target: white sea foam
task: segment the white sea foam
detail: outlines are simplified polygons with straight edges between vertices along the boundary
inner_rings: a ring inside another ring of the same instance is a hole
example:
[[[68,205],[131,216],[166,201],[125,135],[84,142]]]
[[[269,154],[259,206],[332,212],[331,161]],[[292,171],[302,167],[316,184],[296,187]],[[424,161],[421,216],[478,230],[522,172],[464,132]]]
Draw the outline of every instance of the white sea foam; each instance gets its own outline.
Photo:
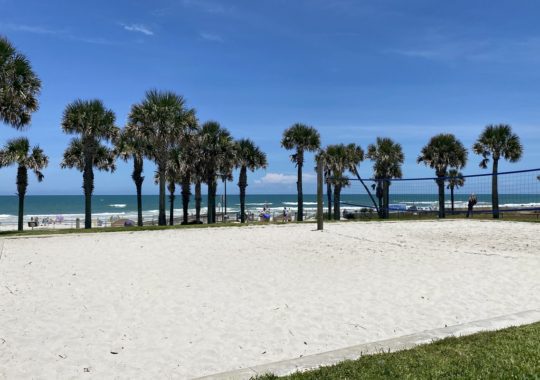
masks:
[[[118,208],[124,208],[128,205],[126,204],[110,204],[109,207]]]

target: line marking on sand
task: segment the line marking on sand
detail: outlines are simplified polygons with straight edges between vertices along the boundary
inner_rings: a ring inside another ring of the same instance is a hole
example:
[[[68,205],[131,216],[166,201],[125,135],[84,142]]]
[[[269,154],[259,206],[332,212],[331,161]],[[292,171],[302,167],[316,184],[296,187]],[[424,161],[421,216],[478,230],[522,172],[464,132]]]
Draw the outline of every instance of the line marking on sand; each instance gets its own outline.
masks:
[[[418,345],[430,343],[434,341],[453,336],[464,336],[483,331],[490,331],[532,323],[540,321],[540,308],[517,313],[441,328],[430,330],[390,339],[362,344],[332,351],[302,357],[288,360],[255,366],[197,378],[199,380],[246,380],[255,376],[271,373],[281,377],[297,372],[301,372],[320,367],[333,365],[346,360],[354,360],[364,355],[386,352],[393,352],[412,348]]]

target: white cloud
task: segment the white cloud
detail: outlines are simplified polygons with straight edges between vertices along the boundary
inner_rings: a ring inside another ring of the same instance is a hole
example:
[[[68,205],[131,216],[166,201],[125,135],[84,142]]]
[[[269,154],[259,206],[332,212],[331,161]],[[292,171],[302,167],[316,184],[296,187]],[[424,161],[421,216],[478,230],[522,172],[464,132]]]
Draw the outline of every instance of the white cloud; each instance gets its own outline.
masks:
[[[17,32],[23,32],[37,34],[62,34],[63,32],[58,30],[54,30],[35,25],[15,24],[7,24],[1,23],[0,26],[1,28]]]
[[[122,24],[123,28],[128,31],[141,33],[149,36],[154,35],[154,32],[147,27],[147,26],[140,24],[132,24],[130,25]]]
[[[274,185],[278,184],[285,185],[289,185],[296,184],[297,180],[297,176],[296,175],[280,173],[267,173],[266,175],[259,179],[255,181],[255,184],[261,184]],[[305,173],[302,178],[304,183],[311,183],[315,182],[316,178],[315,174]]]
[[[202,32],[201,34],[200,32],[200,37],[205,40],[215,42],[223,42],[223,40],[221,36],[213,34],[207,33]]]

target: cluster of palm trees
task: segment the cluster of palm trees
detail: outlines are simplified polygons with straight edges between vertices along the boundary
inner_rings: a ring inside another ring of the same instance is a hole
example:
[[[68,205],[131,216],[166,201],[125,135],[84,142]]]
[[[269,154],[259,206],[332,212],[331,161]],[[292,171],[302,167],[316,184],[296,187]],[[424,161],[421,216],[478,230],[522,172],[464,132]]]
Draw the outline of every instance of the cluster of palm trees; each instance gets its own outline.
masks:
[[[401,145],[388,138],[377,137],[375,144],[369,144],[366,155],[357,144],[345,144],[329,145],[324,148],[320,148],[320,136],[314,128],[300,124],[296,124],[285,131],[281,145],[287,149],[297,148],[291,158],[298,168],[298,209],[300,218],[302,207],[302,169],[305,151],[317,151],[315,161],[322,165],[325,178],[329,218],[340,219],[340,195],[343,188],[351,185],[347,172],[358,178],[371,198],[371,192],[358,173],[357,166],[366,158],[373,162],[373,187],[379,202],[372,201],[381,218],[389,218],[389,193],[392,179],[402,178],[401,167],[405,159]],[[422,163],[435,170],[436,182],[438,189],[438,217],[445,218],[445,183],[451,194],[451,209],[454,214],[454,190],[464,185],[465,179],[460,170],[467,164],[468,152],[463,143],[452,134],[443,133],[432,137],[422,149],[416,163]],[[492,169],[492,206],[494,218],[499,218],[498,183],[497,183],[499,159],[515,162],[521,158],[523,150],[520,140],[508,124],[487,125],[473,146],[473,152],[482,156],[480,168],[487,168],[490,158],[493,162]],[[332,213],[332,202],[334,209]]]
[[[91,228],[91,202],[94,189],[94,169],[114,172],[117,158],[133,161],[132,178],[136,188],[138,212],[137,224],[142,227],[142,192],[144,159],[153,160],[157,168],[154,180],[159,186],[159,225],[167,225],[165,193],[169,192],[169,224],[173,224],[176,187],[180,185],[183,213],[182,223],[188,223],[188,208],[193,184],[195,193],[196,223],[200,223],[201,185],[208,185],[208,223],[216,223],[216,192],[218,180],[231,181],[234,168],[239,170],[241,221],[245,223],[245,199],[247,184],[247,172],[267,167],[267,156],[249,139],[234,140],[229,131],[213,120],[199,125],[194,109],[187,106],[184,98],[173,92],[152,90],[147,92],[143,100],[131,107],[126,126],[122,130],[115,125],[115,114],[99,100],[77,100],[67,106],[62,117],[61,128],[66,134],[74,135],[63,155],[61,168],[74,168],[82,172],[85,201],[85,228]],[[290,157],[298,169],[297,186],[298,202],[297,221],[303,221],[303,191],[302,174],[306,152],[315,152],[316,163],[322,166],[325,178],[328,200],[328,216],[340,220],[341,190],[351,184],[347,172],[358,178],[371,198],[380,217],[389,218],[389,195],[392,179],[401,178],[404,156],[401,145],[388,138],[379,138],[364,151],[356,144],[334,144],[322,148],[320,135],[315,128],[298,122],[284,131],[281,142],[283,148],[295,151]],[[41,83],[26,57],[17,51],[7,39],[0,37],[0,121],[19,130],[30,124],[32,113],[37,110]],[[435,170],[439,196],[439,217],[445,217],[445,183],[451,192],[452,208],[454,212],[454,189],[464,186],[464,178],[460,171],[467,163],[468,151],[453,134],[437,134],[423,147],[417,161]],[[480,167],[485,168],[492,159],[492,195],[493,217],[499,218],[497,173],[500,159],[516,162],[521,158],[523,149],[519,139],[509,125],[487,125],[473,146],[473,152],[482,156]],[[35,173],[40,182],[43,178],[42,170],[48,165],[48,158],[39,146],[32,147],[26,137],[9,140],[0,152],[0,167],[17,164],[17,190],[19,198],[19,229],[23,228],[24,199],[28,182],[28,169]],[[374,199],[370,190],[358,173],[358,166],[366,158],[373,162],[373,187],[378,203]]]
[[[218,179],[231,180],[234,168],[240,169],[240,178],[238,185],[240,189],[242,209],[245,208],[245,195],[247,184],[247,172],[267,167],[266,155],[249,139],[234,140],[229,131],[213,120],[199,125],[194,109],[187,107],[183,97],[172,92],[149,90],[142,102],[132,105],[127,124],[122,130],[115,126],[115,114],[98,100],[83,101],[78,100],[67,106],[62,119],[62,128],[65,133],[76,134],[65,151],[61,167],[66,168],[75,168],[83,173],[83,186],[85,198],[85,228],[91,228],[91,201],[94,188],[94,169],[114,172],[116,158],[133,161],[132,178],[136,186],[138,211],[137,225],[143,226],[141,190],[144,179],[143,172],[145,158],[156,163],[155,181],[159,186],[159,204],[158,225],[167,225],[166,196],[168,190],[170,206],[169,225],[174,223],[174,204],[177,185],[181,188],[183,215],[183,224],[188,224],[188,207],[191,195],[191,185],[195,185],[196,223],[200,223],[201,183],[208,185],[208,223],[216,223],[216,192]]]

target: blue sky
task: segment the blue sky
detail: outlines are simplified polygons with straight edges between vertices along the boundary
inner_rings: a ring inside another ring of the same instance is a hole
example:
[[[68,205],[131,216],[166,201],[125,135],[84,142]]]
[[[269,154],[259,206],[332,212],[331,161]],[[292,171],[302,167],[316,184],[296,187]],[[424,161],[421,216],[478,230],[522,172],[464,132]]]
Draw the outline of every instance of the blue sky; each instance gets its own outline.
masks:
[[[355,142],[365,148],[379,136],[390,136],[403,145],[406,159],[403,169],[405,177],[432,176],[431,170],[415,163],[419,151],[432,135],[442,132],[454,133],[469,149],[486,123],[510,123],[524,144],[524,157],[518,164],[502,164],[502,171],[540,167],[540,30],[540,4],[536,1],[454,1],[410,0],[406,1],[298,0],[225,1],[205,0],[107,1],[80,2],[76,1],[0,0],[0,32],[28,56],[43,83],[39,109],[30,128],[22,132],[0,125],[0,141],[26,134],[33,143],[39,143],[51,159],[44,183],[38,184],[32,178],[28,194],[81,194],[82,175],[77,171],[59,169],[62,153],[70,139],[60,131],[60,119],[66,104],[76,99],[99,98],[116,112],[118,126],[123,126],[131,105],[141,100],[146,90],[153,88],[175,91],[185,96],[190,106],[195,107],[200,121],[217,120],[237,138],[250,137],[269,155],[269,169],[250,175],[249,193],[295,193],[295,168],[279,143],[283,130],[297,121],[312,125],[320,131],[323,144]],[[132,194],[135,189],[130,177],[131,163],[119,163],[116,174],[96,173],[95,194]],[[15,168],[1,169],[0,195],[15,194]],[[154,165],[147,163],[144,194],[155,194],[158,190],[152,181]],[[480,158],[471,152],[465,174],[483,172],[478,166]],[[306,192],[315,192],[312,163],[306,164]],[[359,169],[365,177],[371,174],[371,162],[363,162]]]

